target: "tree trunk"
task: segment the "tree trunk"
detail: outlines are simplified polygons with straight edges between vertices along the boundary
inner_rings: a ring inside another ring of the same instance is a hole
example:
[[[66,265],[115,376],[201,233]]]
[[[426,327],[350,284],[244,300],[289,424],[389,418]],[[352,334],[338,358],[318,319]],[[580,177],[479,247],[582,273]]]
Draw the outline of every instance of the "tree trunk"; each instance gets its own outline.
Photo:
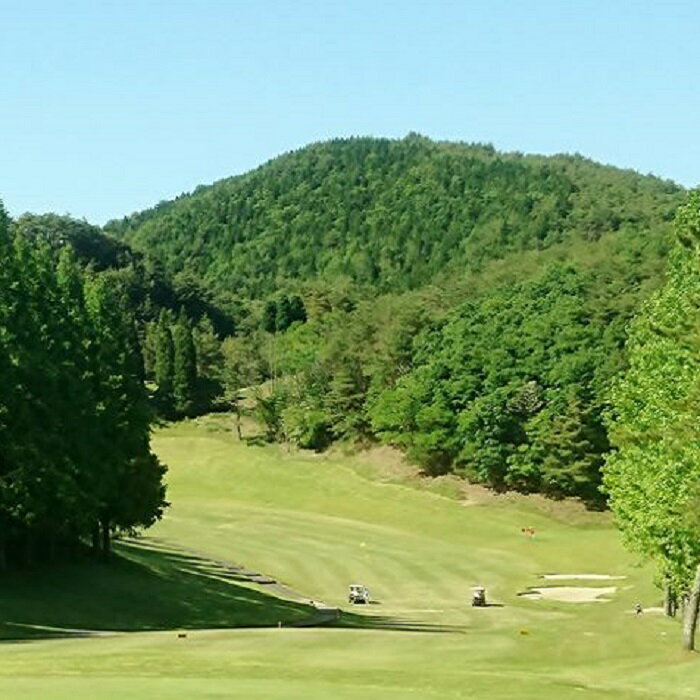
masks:
[[[26,567],[31,567],[34,562],[34,554],[35,548],[34,537],[32,532],[28,531],[25,535],[23,557],[23,562]]]
[[[93,527],[91,537],[91,546],[92,554],[96,559],[99,555],[100,551],[100,524],[96,521]]]
[[[7,563],[6,546],[5,539],[4,535],[0,534],[0,573],[7,571]]]
[[[51,563],[56,562],[57,546],[56,538],[53,534],[48,536],[46,551],[47,560]]]
[[[667,584],[665,590],[664,611],[667,617],[675,617],[677,609],[677,601],[675,593],[669,584]]]
[[[108,518],[104,518],[101,525],[102,543],[102,558],[106,560],[108,559],[111,551],[111,537],[110,522]]]
[[[691,589],[685,609],[685,614],[683,628],[683,648],[690,651],[695,650],[695,636],[697,625],[700,606],[700,564],[697,565],[693,585]]]
[[[236,425],[237,435],[239,441],[242,441],[241,423],[241,419],[240,408],[237,400],[235,405]]]

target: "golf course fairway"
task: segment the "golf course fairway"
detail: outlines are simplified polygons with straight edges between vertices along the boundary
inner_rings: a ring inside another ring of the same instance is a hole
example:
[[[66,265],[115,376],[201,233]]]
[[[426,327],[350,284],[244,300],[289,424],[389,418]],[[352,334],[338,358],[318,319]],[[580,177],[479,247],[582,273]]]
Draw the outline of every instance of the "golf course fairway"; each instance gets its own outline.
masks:
[[[468,500],[452,482],[423,480],[382,461],[382,453],[354,455],[287,452],[282,446],[250,446],[236,439],[228,418],[218,415],[156,430],[152,447],[167,466],[169,508],[163,520],[139,538],[120,543],[112,564],[81,563],[46,569],[38,585],[34,574],[9,574],[0,583],[0,689],[1,699],[184,698],[413,699],[454,698],[539,700],[700,698],[700,655],[680,651],[680,624],[650,609],[661,605],[661,594],[652,584],[652,572],[625,551],[609,518],[568,504],[546,504],[541,498],[499,497]],[[572,602],[519,595],[534,588],[608,588],[595,602]],[[351,582],[368,586],[374,604],[350,607],[346,595]],[[491,607],[471,608],[471,587],[485,585]],[[338,620],[312,606],[310,602],[343,610]],[[281,585],[300,595],[280,599]],[[633,613],[637,601],[646,609],[640,616]],[[545,580],[547,573],[572,576]]]

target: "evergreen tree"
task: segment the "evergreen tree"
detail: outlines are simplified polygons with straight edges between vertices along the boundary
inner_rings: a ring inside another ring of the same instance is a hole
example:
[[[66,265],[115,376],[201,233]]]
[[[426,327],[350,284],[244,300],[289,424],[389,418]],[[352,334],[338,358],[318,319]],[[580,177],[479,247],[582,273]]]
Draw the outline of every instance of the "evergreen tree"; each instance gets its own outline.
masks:
[[[15,269],[19,273],[13,282],[16,304],[9,326],[13,336],[11,343],[18,400],[10,407],[11,437],[8,453],[13,465],[12,477],[7,483],[7,493],[14,506],[14,519],[21,532],[21,559],[27,563],[53,550],[56,542],[70,536],[71,526],[80,510],[81,495],[73,441],[75,433],[69,432],[73,406],[63,386],[79,380],[74,360],[66,349],[70,344],[65,331],[72,328],[62,316],[61,301],[55,271],[55,261],[49,247],[42,241],[30,241],[18,235],[14,241]]]
[[[222,359],[221,350],[221,342],[215,332],[213,324],[209,318],[204,316],[193,329],[193,337],[195,345],[195,353],[197,361],[197,374],[198,378],[202,378],[213,382],[218,380],[220,375]]]
[[[277,332],[283,332],[290,326],[293,320],[292,313],[292,306],[289,297],[285,295],[283,295],[277,299],[276,306],[275,327]]]
[[[144,369],[145,376],[148,380],[155,381],[156,377],[156,365],[159,324],[156,322],[147,322],[143,328],[142,335],[142,349]]]
[[[195,405],[195,392],[197,384],[197,366],[195,348],[193,338],[192,329],[183,310],[181,310],[173,332],[174,357],[173,372],[173,395],[175,411],[181,415],[190,415]]]
[[[275,333],[277,330],[277,305],[274,300],[268,300],[265,304],[263,309],[262,326],[263,330],[269,333]]]
[[[104,555],[109,554],[112,531],[116,528],[126,529],[148,524],[159,516],[165,504],[156,497],[145,502],[150,508],[144,511],[134,506],[143,496],[137,491],[145,482],[153,484],[157,493],[163,493],[161,484],[162,468],[149,451],[150,415],[142,373],[142,363],[139,349],[135,344],[135,331],[124,302],[106,282],[103,277],[89,279],[86,288],[86,301],[95,341],[94,364],[95,390],[101,410],[99,414],[99,439],[94,442],[97,481],[93,486],[97,496],[98,520],[102,542],[101,548]]]
[[[155,378],[157,386],[157,398],[159,406],[167,414],[172,411],[174,403],[174,343],[171,328],[169,314],[163,309],[159,316],[156,334],[155,357]]]
[[[254,342],[255,338],[242,339],[233,337],[225,338],[221,345],[222,363],[220,377],[222,387],[223,399],[236,415],[236,428],[239,439],[241,439],[241,411],[242,389],[259,384],[264,375],[259,349]]]
[[[212,321],[204,315],[192,330],[196,361],[196,383],[195,394],[197,411],[208,410],[212,407],[221,405],[222,393],[222,370],[223,366],[222,341],[216,334]]]

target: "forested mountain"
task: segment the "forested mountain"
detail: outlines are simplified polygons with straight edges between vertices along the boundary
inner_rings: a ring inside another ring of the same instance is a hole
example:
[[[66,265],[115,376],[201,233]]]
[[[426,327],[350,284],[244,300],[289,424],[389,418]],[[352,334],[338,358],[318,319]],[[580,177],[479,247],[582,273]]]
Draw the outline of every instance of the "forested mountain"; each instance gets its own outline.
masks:
[[[401,140],[354,138],[312,145],[276,159],[247,174],[222,181],[107,226],[107,232],[156,258],[171,275],[195,275],[212,289],[238,297],[252,312],[211,363],[227,404],[236,407],[244,386],[258,386],[257,409],[270,437],[318,449],[337,439],[379,439],[401,447],[430,474],[454,471],[493,487],[578,496],[601,504],[600,469],[609,441],[604,419],[611,380],[624,365],[625,328],[643,299],[662,283],[671,219],[686,193],[673,183],[594,163],[580,156],[541,157],[499,153],[489,146],[434,142],[413,134]]]
[[[346,278],[379,291],[402,291],[483,267],[485,262],[526,250],[541,250],[562,242],[593,241],[608,233],[630,231],[639,237],[655,236],[680,202],[680,189],[673,183],[597,164],[578,156],[541,157],[499,153],[489,146],[434,142],[414,134],[402,140],[355,138],[316,144],[278,158],[245,175],[225,180],[148,211],[108,224],[106,229],[154,255],[169,271],[195,273],[213,287],[256,299],[299,280]]]

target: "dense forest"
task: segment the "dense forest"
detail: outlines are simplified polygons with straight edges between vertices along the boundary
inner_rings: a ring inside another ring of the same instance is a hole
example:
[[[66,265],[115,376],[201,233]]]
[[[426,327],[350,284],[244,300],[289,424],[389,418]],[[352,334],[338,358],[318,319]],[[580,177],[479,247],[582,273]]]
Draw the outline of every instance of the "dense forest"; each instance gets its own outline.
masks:
[[[219,353],[220,339],[233,334],[246,315],[246,309],[232,296],[208,290],[191,274],[169,275],[158,261],[105,233],[99,227],[66,216],[25,214],[10,224],[16,236],[45,247],[56,254],[63,249],[70,249],[77,265],[98,275],[122,297],[134,320],[142,357],[144,375],[149,384],[156,383],[157,391],[151,391],[151,408],[165,418],[175,418],[205,411],[212,406],[220,388],[210,372],[211,356]]]
[[[86,542],[105,557],[109,552],[112,532],[149,525],[160,517],[165,506],[164,468],[149,449],[151,413],[143,380],[142,360],[132,308],[122,290],[105,275],[81,266],[68,245],[52,246],[45,238],[26,235],[15,230],[0,204],[0,443],[0,568],[72,555]]]
[[[594,163],[579,156],[542,157],[499,153],[489,146],[434,142],[414,134],[400,140],[353,138],[312,145],[276,159],[243,176],[231,178],[107,225],[104,232],[148,257],[171,277],[196,276],[207,290],[236,310],[236,332],[210,335],[202,370],[220,406],[239,410],[243,390],[256,399],[256,412],[270,438],[320,450],[336,439],[381,440],[401,448],[431,475],[453,471],[496,488],[580,496],[594,506],[604,503],[599,489],[603,457],[611,445],[605,420],[611,380],[625,365],[626,326],[640,305],[662,282],[671,222],[686,194],[674,183]],[[144,344],[167,355],[168,342],[151,321]],[[147,368],[159,364],[146,356]]]
[[[410,290],[467,271],[480,270],[487,261],[525,250],[541,250],[562,242],[593,241],[610,232],[631,232],[640,238],[655,234],[661,222],[669,221],[680,201],[678,187],[666,181],[596,164],[579,156],[538,157],[499,153],[489,146],[434,142],[416,134],[401,140],[355,138],[319,143],[276,159],[243,176],[222,181],[145,212],[108,224],[106,229],[156,257],[169,271],[195,273],[212,287],[249,298],[260,298],[301,280],[346,278],[380,293]]]
[[[412,134],[403,140],[356,138],[313,145],[274,160],[245,175],[220,182],[104,227],[51,214],[1,218],[0,342],[0,566],[71,549],[84,540],[107,552],[111,533],[151,523],[165,506],[161,467],[148,449],[149,426],[155,418],[178,419],[211,410],[254,411],[268,438],[320,451],[336,440],[389,443],[400,448],[429,475],[453,472],[495,488],[577,497],[602,507],[601,470],[607,452],[620,444],[609,419],[614,383],[627,366],[626,329],[642,303],[662,285],[674,215],[687,194],[673,183],[593,163],[579,156],[541,157],[499,153],[489,146],[439,143]]]

